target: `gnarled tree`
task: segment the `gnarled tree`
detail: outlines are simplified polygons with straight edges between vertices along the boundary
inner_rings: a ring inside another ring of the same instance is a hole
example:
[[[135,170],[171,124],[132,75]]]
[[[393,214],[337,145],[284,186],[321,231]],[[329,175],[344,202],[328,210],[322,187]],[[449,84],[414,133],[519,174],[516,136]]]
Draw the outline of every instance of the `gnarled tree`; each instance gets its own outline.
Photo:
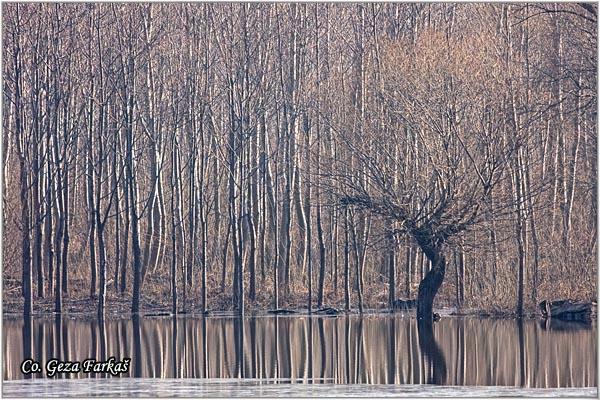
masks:
[[[393,221],[395,233],[407,235],[417,244],[430,262],[431,267],[419,284],[417,314],[420,319],[431,319],[434,298],[443,282],[446,271],[446,248],[453,238],[483,221],[490,192],[508,178],[509,163],[524,140],[524,130],[514,130],[510,106],[498,94],[511,90],[503,80],[505,76],[496,55],[480,43],[494,39],[480,31],[457,38],[431,31],[421,33],[420,40],[411,50],[401,51],[398,41],[386,52],[389,56],[382,61],[384,70],[381,94],[384,98],[386,134],[378,128],[379,120],[365,121],[365,129],[352,137],[340,126],[340,142],[360,164],[360,168],[348,168],[346,160],[336,160],[334,174],[342,189],[337,192],[343,206],[363,208]],[[495,194],[497,209],[492,215],[498,216],[508,212],[514,201],[506,191]],[[482,75],[494,73],[498,78],[485,79]]]

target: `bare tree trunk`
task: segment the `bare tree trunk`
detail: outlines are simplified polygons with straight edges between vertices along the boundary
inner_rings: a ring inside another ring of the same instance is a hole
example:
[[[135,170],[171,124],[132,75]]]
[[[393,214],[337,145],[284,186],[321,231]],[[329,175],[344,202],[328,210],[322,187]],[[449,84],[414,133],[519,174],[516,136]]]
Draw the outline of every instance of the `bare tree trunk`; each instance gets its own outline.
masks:
[[[405,274],[405,294],[406,298],[410,298],[411,294],[412,263],[413,255],[413,251],[412,246],[409,239],[407,237],[406,244],[406,256],[405,267],[406,265]]]
[[[207,277],[208,259],[207,255],[208,249],[208,214],[205,196],[202,189],[197,193],[198,199],[198,211],[200,219],[201,260],[200,264],[202,269],[201,274],[201,310],[203,314],[207,311]],[[199,187],[203,188],[207,186],[205,179],[207,159],[208,158],[204,125],[202,125],[201,138],[201,146],[199,180]],[[209,117],[209,123],[208,127],[213,135],[215,135],[214,128],[212,121],[212,114],[209,109],[208,119]],[[208,73],[206,78],[208,82]]]
[[[65,221],[64,212],[65,214],[62,186],[62,180],[63,168],[60,163],[58,129],[58,112],[56,112],[53,129],[54,133],[53,140],[54,158],[57,170],[56,177],[56,182],[52,188],[55,200],[57,205],[56,210],[56,224],[57,226],[55,238],[55,254],[56,258],[55,277],[55,303],[54,312],[58,314],[62,313],[62,282],[61,275],[62,253],[62,240]]]
[[[30,213],[28,187],[29,187],[25,162],[25,157],[23,149],[24,144],[16,145],[21,148],[19,157],[20,163],[20,193],[21,207],[22,241],[22,255],[23,275],[22,288],[24,300],[24,310],[23,312],[24,318],[29,318],[32,313],[32,300],[31,247],[30,241],[31,239],[31,232],[29,214]],[[16,129],[18,133],[15,137],[19,140],[25,141],[22,130],[18,124]]]
[[[94,181],[95,174],[94,167],[94,147],[93,126],[94,104],[92,96],[90,96],[88,114],[88,133],[86,173],[87,179],[87,200],[89,228],[88,234],[90,263],[90,298],[96,298],[97,280],[96,245],[95,239],[97,230],[96,229],[97,217],[96,219],[97,206],[94,199],[95,182]],[[94,90],[94,84],[92,77],[90,92],[93,96]]]
[[[365,237],[362,238],[363,242],[361,247],[356,230],[354,215],[354,212],[351,211],[350,213],[352,224],[350,231],[351,231],[353,244],[353,255],[355,263],[355,283],[358,299],[359,312],[362,314],[363,312],[363,285],[361,281],[362,267],[364,260],[363,253],[364,255],[366,244]]]
[[[221,292],[224,293],[225,291],[226,280],[227,264],[227,259],[229,247],[229,239],[232,227],[231,226],[231,221],[229,221],[227,226],[227,230],[224,241],[222,249],[222,259],[221,282]]]
[[[61,262],[62,270],[62,290],[63,294],[68,294],[68,248],[70,239],[69,234],[69,226],[68,217],[70,213],[68,191],[69,191],[69,182],[68,178],[69,172],[67,166],[64,170],[64,182],[62,186],[63,194],[63,202],[64,212],[63,216],[64,222],[62,240],[63,238],[62,249],[62,258]]]
[[[457,306],[462,307],[465,300],[465,269],[466,259],[464,250],[462,243],[458,250],[458,264],[457,268],[458,274],[458,288],[459,302]]]
[[[119,261],[121,265],[120,280],[120,292],[122,296],[125,293],[127,285],[127,276],[128,256],[129,246],[130,218],[129,183],[127,180],[125,180],[123,189],[123,193],[124,205],[123,209],[125,213],[124,216],[123,233],[124,237],[123,242],[123,253],[122,257]],[[123,160],[125,164],[128,162]],[[126,169],[126,165],[124,166]]]
[[[249,289],[248,297],[253,302],[256,298],[256,230],[255,223],[257,222],[256,218],[256,205],[257,201],[256,190],[256,181],[255,183],[257,167],[255,162],[256,138],[252,138],[247,147],[247,158],[248,170],[252,171],[250,175],[247,179],[246,208],[246,217],[248,224],[249,247],[248,252]]]
[[[189,243],[187,251],[187,263],[186,280],[185,284],[191,289],[194,281],[193,277],[196,260],[197,233],[196,222],[198,215],[198,207],[196,183],[197,155],[197,146],[195,137],[195,133],[197,132],[195,119],[193,117],[192,126],[193,137],[191,134],[187,144],[191,147],[191,154],[188,163],[188,186],[189,198],[188,231]],[[203,127],[201,127],[201,136],[204,136]],[[204,116],[201,110],[200,119]]]
[[[106,248],[105,244],[104,231],[106,222],[99,221],[98,227],[99,253],[99,284],[98,307],[98,318],[102,320],[104,317],[105,312],[106,296],[106,277],[107,273],[106,262]],[[98,212],[97,218],[100,219],[100,213]]]
[[[46,164],[46,172],[48,179],[46,179],[45,198],[45,233],[44,231],[45,239],[45,258],[47,263],[48,275],[48,289],[50,293],[52,293],[54,282],[53,283],[54,269],[54,258],[53,235],[53,218],[54,214],[53,205],[53,183],[51,177],[51,172],[52,154],[50,146],[50,130],[49,128],[46,137],[46,155],[47,159]]]
[[[63,137],[64,147],[62,156],[64,165],[63,174],[62,193],[64,213],[63,216],[64,220],[63,233],[62,237],[63,241],[62,246],[62,258],[61,262],[62,272],[62,293],[67,296],[69,292],[68,279],[68,250],[70,241],[69,230],[70,203],[69,198],[69,169],[68,154],[69,130],[66,122],[69,120],[68,105],[68,101],[65,101],[63,107]]]
[[[238,125],[242,123],[236,118],[234,108],[234,92],[233,83],[230,79],[229,96],[230,118],[229,136],[228,173],[228,196],[229,224],[232,234],[232,239],[231,243],[233,252],[234,262],[233,287],[233,303],[238,312],[242,312],[240,305],[241,301],[239,292],[240,284],[239,280],[242,261],[240,252],[242,239],[240,235],[241,230],[239,228],[238,212],[236,204],[236,199],[242,197],[240,192],[236,191],[237,184],[236,180],[239,156],[237,153],[239,142],[236,138],[237,131],[242,129],[241,126],[236,126],[236,122]]]
[[[171,192],[170,201],[171,223],[171,280],[172,314],[176,315],[178,311],[177,275],[177,228],[175,204],[176,178],[176,161],[175,138],[173,136],[171,146],[171,173],[170,186]],[[184,286],[186,283],[184,280]]]
[[[350,311],[350,276],[349,243],[349,233],[350,229],[349,222],[349,212],[347,207],[344,207],[344,291],[345,307],[346,311]]]
[[[143,252],[143,259],[141,267],[141,284],[142,286],[148,269],[155,271],[158,265],[162,243],[162,220],[160,200],[158,196],[158,189],[161,178],[161,145],[162,141],[160,127],[157,123],[156,100],[157,91],[154,74],[154,63],[152,51],[153,46],[149,45],[154,34],[154,27],[153,23],[154,17],[151,3],[147,8],[147,13],[142,14],[144,40],[146,44],[147,55],[146,80],[147,122],[143,125],[150,138],[149,155],[150,160],[149,167],[151,189],[147,203],[147,224],[146,239]]]
[[[279,285],[280,259],[279,230],[279,217],[278,196],[279,190],[278,179],[275,179],[275,183],[273,186],[273,180],[271,172],[270,164],[265,164],[266,174],[266,190],[268,191],[270,204],[272,225],[272,230],[274,241],[274,255],[272,260],[273,274],[273,303],[274,309],[279,309]],[[275,166],[275,176],[278,172],[278,164],[276,161]],[[268,143],[267,140],[265,143],[265,149]]]
[[[319,34],[318,30],[319,26],[319,7],[317,3],[315,6],[315,28],[317,31],[315,35],[315,57],[316,61],[317,89],[316,98],[317,96],[317,107],[315,115],[316,121],[316,142],[317,147],[316,160],[316,175],[320,180],[321,174],[321,123],[320,119],[321,109],[321,92],[320,87],[321,77],[320,73]],[[315,192],[316,210],[316,219],[317,235],[319,250],[319,277],[318,286],[317,305],[320,309],[323,305],[324,289],[324,285],[326,270],[326,250],[324,240],[322,221],[321,204],[322,200],[321,195],[321,190],[317,187]]]
[[[575,195],[576,186],[575,184],[578,171],[577,166],[581,134],[581,88],[582,82],[581,73],[578,78],[577,101],[577,105],[575,121],[576,129],[576,137],[571,149],[570,173],[571,179],[567,189],[566,204],[564,204],[564,237],[564,241],[567,247],[568,254],[570,254],[571,242],[569,234],[571,228],[572,212]]]
[[[432,264],[432,268],[427,273],[419,285],[417,303],[417,318],[423,320],[432,321],[433,317],[433,302],[438,291],[444,279],[446,267],[446,262],[443,253],[442,243],[436,244],[431,243],[431,238],[425,234],[417,233],[416,240],[426,256]]]
[[[337,295],[338,283],[338,247],[337,245],[339,236],[338,233],[339,229],[338,218],[338,210],[332,210],[331,218],[332,220],[331,238],[330,239],[332,247],[332,253],[333,281],[334,291]]]
[[[496,233],[496,223],[494,215],[493,216],[494,204],[493,189],[491,189],[489,195],[489,210],[491,225],[489,233],[490,240],[492,252],[492,294],[496,295],[497,285],[498,258],[498,253]]]
[[[106,149],[105,136],[106,110],[104,91],[104,84],[102,58],[100,55],[99,62],[100,69],[99,78],[99,84],[100,88],[99,93],[100,100],[98,124],[98,138],[97,142],[98,166],[96,196],[95,204],[96,206],[95,215],[96,221],[98,242],[99,260],[99,285],[98,308],[97,312],[99,320],[103,320],[105,313],[106,297],[107,275],[107,260],[105,240],[105,229],[107,222],[108,216],[111,210],[115,192],[109,189],[108,193],[104,194],[102,189],[109,183],[107,160],[108,162],[108,152]],[[101,212],[103,202],[106,204],[103,217]],[[107,195],[111,196],[107,199],[103,200]]]
[[[115,243],[114,272],[114,290],[115,294],[118,293],[119,283],[119,267],[121,263],[121,233],[122,231],[120,203],[120,186],[117,182],[117,176],[120,172],[120,166],[117,155],[121,140],[120,131],[115,127],[113,127],[116,135],[113,149],[112,160],[112,176],[111,189],[115,194],[115,223],[114,227],[115,233]]]
[[[144,247],[142,260],[141,279],[143,283],[149,266],[151,271],[155,271],[157,265],[160,251],[161,241],[161,219],[158,195],[158,182],[160,179],[159,169],[160,170],[159,162],[160,158],[157,147],[156,140],[152,140],[153,145],[150,150],[153,158],[150,164],[151,188],[151,192],[147,203],[147,225],[145,237],[146,239]]]
[[[324,240],[321,213],[320,199],[318,193],[316,198],[317,205],[316,214],[317,232],[319,251],[319,273],[318,290],[317,305],[320,309],[323,305],[324,291],[324,286],[326,271],[326,250]]]
[[[41,173],[41,169],[39,163],[39,143],[41,139],[37,128],[34,134],[32,171],[33,175],[32,196],[33,194],[33,213],[32,217],[34,226],[33,227],[34,234],[32,258],[34,270],[36,271],[37,293],[37,298],[44,298],[44,277],[42,255],[43,240],[42,233],[42,215],[41,211],[42,206],[40,197],[41,185],[40,179]]]
[[[388,285],[389,289],[388,294],[388,306],[392,309],[396,296],[395,290],[396,280],[395,276],[396,264],[396,240],[392,231],[391,225],[388,221],[386,236],[388,249],[387,253],[388,269]]]
[[[516,222],[515,224],[518,255],[518,267],[517,290],[517,301],[516,312],[518,316],[523,316],[524,271],[525,267],[525,246],[524,242],[525,230],[525,219],[523,211],[523,207],[521,165],[521,153],[519,149],[516,157],[515,166],[513,173],[513,181],[516,210],[515,214]]]
[[[182,187],[184,183],[182,177],[182,152],[180,149],[180,144],[177,138],[179,134],[175,130],[175,148],[174,152],[175,160],[175,200],[176,202],[175,211],[177,219],[176,230],[177,237],[179,240],[177,242],[177,252],[182,255],[181,260],[181,265],[183,288],[183,312],[187,313],[188,291],[188,281],[187,276],[189,271],[187,265],[184,255],[185,253],[185,244],[186,240],[185,233],[184,219],[182,211],[183,205],[183,191]]]
[[[283,106],[283,117],[281,122],[282,132],[285,132],[284,141],[284,159],[286,183],[283,198],[280,239],[281,246],[280,251],[280,260],[279,267],[283,274],[285,289],[289,294],[290,282],[290,272],[291,268],[290,263],[291,241],[291,210],[292,196],[295,168],[294,164],[295,158],[295,125],[294,106],[297,71],[296,66],[297,56],[296,52],[297,44],[297,35],[294,30],[290,39],[291,54],[289,54],[290,64],[290,71],[289,82],[284,80],[284,68],[282,42],[279,20],[280,18],[278,13],[277,18],[277,36],[279,63],[278,71],[281,90],[285,95],[286,99]],[[297,14],[297,7],[292,5],[292,11],[294,20]]]
[[[307,164],[307,177],[305,199],[304,204],[305,208],[303,214],[305,215],[306,229],[304,255],[304,261],[308,266],[307,270],[308,282],[308,314],[312,313],[313,293],[313,277],[312,254],[312,238],[311,215],[311,185],[310,181],[311,175],[311,164],[310,153],[311,141],[310,126],[307,113],[304,116],[304,128],[306,139],[305,147],[306,149],[305,155]]]
[[[133,80],[134,62],[132,56],[129,54],[129,63],[128,70],[130,75],[129,77],[131,86],[127,94],[128,102],[126,111],[127,147],[126,178],[128,182],[129,198],[129,217],[132,230],[131,232],[133,261],[133,281],[132,314],[137,314],[140,312],[141,280],[141,254],[139,232],[139,222],[137,200],[137,194],[136,177],[134,174],[134,148],[133,125],[133,91],[134,93]]]
[[[261,283],[266,278],[267,248],[266,242],[268,234],[267,223],[267,215],[270,215],[270,226],[273,226],[276,216],[269,213],[267,206],[267,199],[269,195],[269,189],[267,183],[267,163],[268,163],[266,150],[267,146],[267,130],[265,113],[263,112],[259,116],[260,121],[258,162],[260,175],[260,208],[258,212],[260,220],[259,237],[260,268],[261,270]],[[269,263],[272,263],[271,253],[269,251]]]

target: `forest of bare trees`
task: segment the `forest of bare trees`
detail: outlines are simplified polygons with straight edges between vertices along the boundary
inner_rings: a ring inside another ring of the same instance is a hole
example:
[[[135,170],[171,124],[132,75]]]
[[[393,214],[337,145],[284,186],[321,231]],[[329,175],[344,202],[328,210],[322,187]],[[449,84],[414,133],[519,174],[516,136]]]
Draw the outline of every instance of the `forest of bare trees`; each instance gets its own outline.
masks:
[[[21,299],[25,317],[50,301],[58,314],[73,299],[92,299],[100,316],[118,300],[129,302],[133,314],[158,303],[169,304],[172,311],[243,310],[292,307],[313,309],[327,305],[358,310],[387,307],[397,298],[419,298],[419,315],[430,316],[432,303],[522,313],[542,300],[563,297],[591,299],[596,297],[597,205],[597,6],[591,3],[479,4],[241,4],[12,4],[2,4],[3,46],[3,299]]]

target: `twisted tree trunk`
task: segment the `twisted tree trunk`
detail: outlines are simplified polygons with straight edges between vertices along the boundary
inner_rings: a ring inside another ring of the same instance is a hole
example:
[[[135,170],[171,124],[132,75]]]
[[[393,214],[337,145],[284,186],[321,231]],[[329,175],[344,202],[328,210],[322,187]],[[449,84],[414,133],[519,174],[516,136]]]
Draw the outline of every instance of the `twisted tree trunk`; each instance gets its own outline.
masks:
[[[417,319],[432,320],[433,318],[432,308],[434,299],[444,279],[446,267],[446,262],[443,254],[441,245],[436,246],[432,246],[422,243],[422,240],[418,240],[420,246],[424,253],[431,262],[432,267],[420,283],[418,291],[417,304]]]

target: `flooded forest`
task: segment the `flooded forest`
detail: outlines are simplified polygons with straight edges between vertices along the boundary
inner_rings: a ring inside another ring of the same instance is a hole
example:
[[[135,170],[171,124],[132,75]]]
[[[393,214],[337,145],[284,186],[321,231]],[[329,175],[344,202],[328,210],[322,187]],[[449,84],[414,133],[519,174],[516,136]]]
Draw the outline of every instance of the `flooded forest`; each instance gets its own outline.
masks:
[[[2,3],[2,309],[3,395],[36,397],[101,396],[267,396],[272,397],[341,396],[597,396],[597,77],[597,5],[593,3],[495,3]],[[58,363],[93,365],[93,370],[56,369]]]
[[[3,181],[3,312],[28,315],[80,312],[127,315],[143,312],[200,313],[216,311],[315,310],[327,307],[357,311],[392,308],[398,299],[414,299],[419,317],[432,318],[432,308],[443,307],[522,315],[536,311],[539,301],[567,298],[589,301],[597,296],[597,6],[590,3],[438,4],[11,4],[2,5],[3,63],[2,177]]]

